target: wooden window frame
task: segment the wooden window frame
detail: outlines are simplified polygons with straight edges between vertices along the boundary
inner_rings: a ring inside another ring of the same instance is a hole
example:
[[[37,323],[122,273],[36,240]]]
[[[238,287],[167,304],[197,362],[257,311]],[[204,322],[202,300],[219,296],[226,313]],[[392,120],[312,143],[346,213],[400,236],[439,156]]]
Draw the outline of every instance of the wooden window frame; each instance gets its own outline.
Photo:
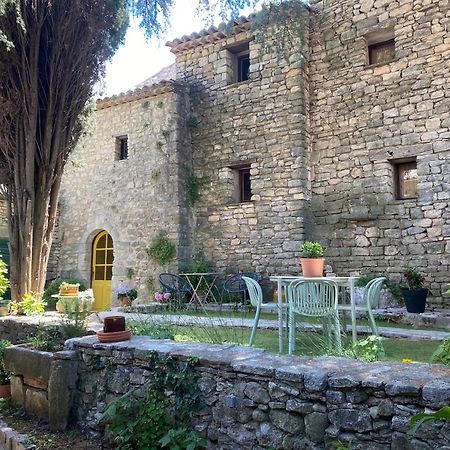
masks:
[[[234,84],[244,82],[250,79],[250,45],[249,47],[250,39],[245,41],[237,42],[224,47],[229,53],[231,57],[233,66],[233,78],[229,84]],[[247,59],[249,60],[249,69],[246,79],[243,74],[242,68],[243,66],[242,62]]]
[[[413,200],[418,198],[418,192],[416,187],[416,196],[405,196],[403,193],[401,178],[401,173],[402,169],[415,168],[417,171],[417,161],[414,157],[414,159],[391,161],[392,166],[393,164],[394,176],[394,182],[395,200]]]

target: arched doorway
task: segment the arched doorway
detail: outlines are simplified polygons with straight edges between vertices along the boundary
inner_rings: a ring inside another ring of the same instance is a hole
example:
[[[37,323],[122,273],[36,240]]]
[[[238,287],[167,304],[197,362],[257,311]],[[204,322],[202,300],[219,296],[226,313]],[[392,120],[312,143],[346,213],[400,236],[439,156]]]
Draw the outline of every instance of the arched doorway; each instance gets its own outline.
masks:
[[[113,249],[113,242],[112,238],[107,231],[101,231],[95,238],[93,242],[92,261],[92,287],[95,301],[93,307],[94,310],[104,310],[110,307],[112,279],[112,272],[114,256]]]

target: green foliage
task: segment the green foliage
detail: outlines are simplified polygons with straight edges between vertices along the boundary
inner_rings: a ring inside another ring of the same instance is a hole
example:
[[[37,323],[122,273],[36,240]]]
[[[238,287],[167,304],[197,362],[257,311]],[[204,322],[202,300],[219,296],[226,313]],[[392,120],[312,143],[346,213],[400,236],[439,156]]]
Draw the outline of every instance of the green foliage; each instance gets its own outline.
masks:
[[[188,128],[193,129],[197,129],[199,126],[199,121],[197,117],[193,116],[189,116],[186,120],[186,124]]]
[[[130,267],[127,267],[126,270],[126,275],[127,279],[131,280],[133,277],[135,273],[134,269]]]
[[[164,129],[160,131],[162,132],[161,133],[164,139],[167,140],[168,140],[168,139],[170,135],[170,130]]]
[[[340,440],[338,440],[336,444],[336,450],[352,450],[352,442],[351,440],[346,444]]]
[[[32,315],[39,314],[45,312],[45,308],[47,304],[45,300],[41,298],[41,294],[33,292],[31,292],[24,295],[21,301],[10,301],[10,311],[18,315]]]
[[[128,297],[133,301],[137,298],[138,294],[137,290],[134,288],[133,288],[128,291]]]
[[[78,297],[60,298],[61,303],[64,309],[64,311],[61,328],[61,334],[64,340],[87,335],[87,319],[91,311],[94,300],[92,289],[80,293]]]
[[[175,242],[169,239],[167,232],[163,230],[159,230],[153,239],[149,248],[147,248],[147,253],[151,260],[159,264],[163,265],[169,262],[175,258],[176,254],[176,246]]]
[[[156,106],[160,109],[163,108],[164,104],[163,101],[159,100],[161,101],[158,101]]]
[[[422,289],[425,281],[425,278],[416,268],[408,267],[403,270],[403,275],[406,285],[400,286],[405,289],[414,290]]]
[[[352,350],[356,358],[366,362],[372,362],[384,359],[385,353],[383,343],[383,338],[375,335],[370,335],[366,339],[357,341],[353,346]]]
[[[150,276],[146,278],[145,283],[146,289],[149,294],[153,294],[153,293],[155,290],[155,286],[154,279]]]
[[[73,284],[79,284],[80,291],[84,291],[86,288],[83,281],[75,278],[60,278],[62,279],[57,279],[51,282],[45,290],[43,297],[47,304],[47,310],[54,310],[56,303],[58,299],[51,296],[59,293],[59,290],[62,283]]]
[[[154,339],[169,339],[174,340],[175,336],[175,330],[173,326],[169,324],[150,323],[146,321],[142,320],[127,321],[129,327],[132,331],[134,335],[143,335],[151,337]]]
[[[207,441],[197,435],[195,431],[184,428],[170,430],[159,442],[164,448],[168,448],[171,450],[195,450],[201,448],[207,448]]]
[[[63,338],[61,334],[60,330],[58,326],[52,326],[48,327],[38,326],[35,332],[34,332],[28,336],[29,342],[33,348],[42,351],[51,352],[62,349],[62,344]]]
[[[10,341],[6,340],[0,340],[0,385],[8,384],[10,380],[10,375],[11,375],[7,370],[6,372],[4,361],[5,352],[6,348],[11,347],[12,343]]]
[[[172,357],[160,359],[156,353],[149,352],[149,367],[154,368],[154,373],[144,385],[131,391],[109,404],[99,423],[106,425],[106,436],[113,441],[115,450],[157,450],[163,448],[162,440],[169,442],[182,442],[190,444],[198,439],[187,431],[191,428],[192,414],[199,408],[199,393],[197,385],[198,375],[194,368],[196,361],[189,359],[185,361],[178,361]],[[171,429],[177,431],[170,434]]]
[[[450,421],[450,406],[444,406],[439,410],[433,413],[419,413],[412,416],[409,423],[410,425],[409,435],[410,437],[414,436],[419,429],[423,423],[433,420],[443,420]]]
[[[317,242],[310,241],[306,241],[300,246],[300,250],[302,253],[302,257],[307,258],[319,258],[323,257],[324,251],[324,250],[321,244]]]
[[[439,363],[443,364],[448,365],[450,366],[450,337],[449,337],[445,339],[444,339],[433,354],[431,358],[431,362],[434,363]]]
[[[193,260],[190,264],[186,265],[184,269],[183,268],[184,273],[207,273],[211,271],[210,263],[206,260],[202,254],[198,254]],[[212,280],[210,276],[206,276],[200,280],[200,276],[192,275],[189,278],[193,286],[197,289],[201,291],[206,291],[208,288],[208,284],[210,285]]]
[[[402,299],[401,289],[399,284],[389,280],[386,277],[386,275],[376,274],[368,274],[366,275],[360,276],[356,282],[356,287],[364,287],[371,281],[376,278],[382,277],[386,278],[384,284],[393,296],[395,298],[398,300]]]
[[[151,173],[151,178],[152,180],[156,180],[160,179],[161,175],[161,171],[159,170],[153,170]]]
[[[5,293],[9,286],[9,282],[7,278],[7,276],[8,268],[6,264],[3,260],[1,254],[0,257],[0,301],[1,299],[3,294]]]
[[[192,207],[199,200],[201,196],[200,192],[203,186],[208,183],[208,178],[200,178],[195,175],[191,167],[185,165],[184,168],[185,176],[184,183],[184,187],[186,195],[186,199],[187,205]]]

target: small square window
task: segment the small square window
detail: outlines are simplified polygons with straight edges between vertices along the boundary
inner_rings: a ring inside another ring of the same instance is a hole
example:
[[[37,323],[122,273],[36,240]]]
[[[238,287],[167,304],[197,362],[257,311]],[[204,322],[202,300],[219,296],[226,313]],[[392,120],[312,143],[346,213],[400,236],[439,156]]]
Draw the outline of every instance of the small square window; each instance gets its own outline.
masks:
[[[126,136],[116,137],[116,160],[124,160],[128,159],[128,137]]]
[[[369,65],[385,63],[395,60],[395,39],[391,39],[387,41],[369,45],[368,47],[369,59]]]
[[[231,183],[230,188],[230,201],[234,203],[240,203],[251,202],[252,192],[252,183],[250,171],[250,165],[237,164],[233,166],[228,166],[228,170],[230,174],[230,178]]]
[[[403,200],[417,198],[418,194],[418,183],[417,164],[416,160],[408,160],[410,161],[393,162],[394,172],[394,177],[395,193],[396,199]]]
[[[244,42],[227,47],[228,53],[231,60],[231,66],[232,73],[229,74],[229,83],[235,83],[244,81],[249,80],[250,74],[250,58],[249,41]]]

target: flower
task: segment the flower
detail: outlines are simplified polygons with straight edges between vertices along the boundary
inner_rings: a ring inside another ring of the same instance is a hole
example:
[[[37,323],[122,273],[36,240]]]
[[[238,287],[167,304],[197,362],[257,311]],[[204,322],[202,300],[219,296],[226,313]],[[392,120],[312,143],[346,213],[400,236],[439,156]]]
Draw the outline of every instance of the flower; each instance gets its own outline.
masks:
[[[171,293],[169,292],[160,292],[158,291],[154,293],[154,299],[159,302],[163,302],[168,301],[171,297]]]
[[[410,358],[403,358],[402,361],[404,363],[410,363],[414,361]]]
[[[127,296],[130,289],[128,284],[126,283],[121,283],[118,287],[116,291],[119,297],[126,296]]]
[[[403,276],[406,282],[406,286],[402,286],[402,288],[412,290],[422,289],[425,281],[425,278],[416,268],[408,267],[403,270]]]

